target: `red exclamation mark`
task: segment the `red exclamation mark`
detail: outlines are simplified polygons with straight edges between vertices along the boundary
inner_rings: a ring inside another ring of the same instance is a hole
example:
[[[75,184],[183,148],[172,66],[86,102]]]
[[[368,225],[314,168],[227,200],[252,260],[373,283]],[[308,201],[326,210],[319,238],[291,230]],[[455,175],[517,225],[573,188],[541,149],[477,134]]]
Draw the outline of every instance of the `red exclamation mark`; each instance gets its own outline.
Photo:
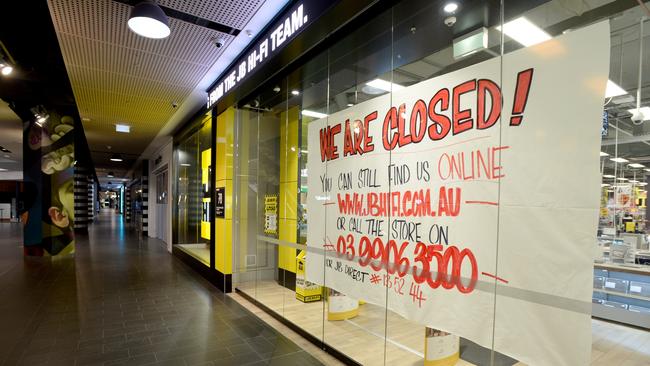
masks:
[[[514,99],[512,111],[512,115],[510,121],[510,126],[519,126],[523,119],[523,113],[525,109],[531,85],[534,70],[532,68],[519,72],[517,78],[517,82]]]

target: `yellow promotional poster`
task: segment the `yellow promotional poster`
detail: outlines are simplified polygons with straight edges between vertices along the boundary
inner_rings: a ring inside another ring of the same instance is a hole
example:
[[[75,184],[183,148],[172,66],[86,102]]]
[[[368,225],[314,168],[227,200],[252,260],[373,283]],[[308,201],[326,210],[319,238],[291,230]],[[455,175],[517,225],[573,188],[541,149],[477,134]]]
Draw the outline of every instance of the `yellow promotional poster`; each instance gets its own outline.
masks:
[[[202,190],[203,194],[202,203],[203,211],[202,209],[201,230],[201,238],[210,240],[210,196],[209,179],[211,168],[211,149],[208,149],[201,152],[201,174]]]
[[[322,287],[310,282],[305,280],[305,275],[306,255],[304,250],[301,250],[296,259],[296,266],[297,270],[296,275],[296,298],[301,301],[306,303],[311,302],[320,301],[322,297]]]
[[[265,234],[277,236],[278,234],[278,195],[273,194],[269,195],[265,195],[265,215],[264,232]]]

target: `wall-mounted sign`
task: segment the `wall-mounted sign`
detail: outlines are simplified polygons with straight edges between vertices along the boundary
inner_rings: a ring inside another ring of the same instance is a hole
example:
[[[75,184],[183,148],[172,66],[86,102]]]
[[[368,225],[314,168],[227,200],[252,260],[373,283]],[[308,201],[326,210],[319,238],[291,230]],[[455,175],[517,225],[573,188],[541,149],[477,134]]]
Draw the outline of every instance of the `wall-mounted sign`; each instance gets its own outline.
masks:
[[[265,210],[264,233],[269,235],[278,236],[278,218],[277,220],[278,212],[278,195],[274,194],[270,195],[264,195],[265,205]]]
[[[216,190],[215,216],[217,218],[224,218],[225,216],[225,187],[217,187]]]
[[[331,288],[348,296],[383,306],[417,323],[462,337],[531,365],[589,365],[591,352],[591,307],[593,267],[592,253],[597,229],[599,201],[600,126],[593,121],[601,120],[610,59],[609,22],[603,22],[412,85],[308,123],[308,203],[310,218],[306,280]]]
[[[286,11],[268,30],[260,40],[234,63],[228,69],[208,93],[207,104],[208,109],[252,73],[261,65],[276,54],[303,30],[329,7],[333,2],[318,0],[305,0]]]

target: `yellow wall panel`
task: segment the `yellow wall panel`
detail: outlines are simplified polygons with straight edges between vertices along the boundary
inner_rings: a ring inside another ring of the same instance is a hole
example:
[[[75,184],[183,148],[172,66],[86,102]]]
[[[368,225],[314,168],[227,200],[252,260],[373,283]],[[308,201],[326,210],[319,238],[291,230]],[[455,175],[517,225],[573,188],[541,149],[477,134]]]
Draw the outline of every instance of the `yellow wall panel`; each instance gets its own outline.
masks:
[[[215,268],[223,274],[232,274],[232,221],[224,219],[216,219],[215,222],[216,226],[215,255]]]
[[[233,187],[232,183],[233,173],[233,154],[235,113],[235,109],[232,107],[217,116],[216,132],[216,140],[215,187],[225,187],[225,210],[224,214],[225,218],[215,218],[215,268],[223,274],[232,274],[232,251],[233,247],[232,236],[232,217]]]
[[[279,218],[283,218],[297,220],[297,209],[298,189],[297,182],[281,182],[280,185]],[[287,240],[289,239],[280,238],[283,240]]]
[[[293,107],[286,112],[281,113],[280,136],[280,176],[279,209],[279,239],[295,243],[297,240],[297,213],[299,148],[298,143],[299,117],[299,108]],[[296,252],[295,248],[283,246],[278,246],[278,267],[296,273]]]
[[[278,248],[278,267],[296,273],[296,252],[295,248],[280,245]],[[297,220],[282,218],[279,221],[279,236],[281,240],[292,242],[296,242],[297,238]]]

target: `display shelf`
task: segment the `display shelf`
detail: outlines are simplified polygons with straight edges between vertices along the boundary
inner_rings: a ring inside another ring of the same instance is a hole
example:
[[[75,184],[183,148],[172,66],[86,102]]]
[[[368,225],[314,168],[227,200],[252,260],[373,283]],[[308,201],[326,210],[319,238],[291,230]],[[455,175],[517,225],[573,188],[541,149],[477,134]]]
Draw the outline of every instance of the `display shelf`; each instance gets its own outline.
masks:
[[[650,298],[648,297],[640,296],[626,293],[622,293],[613,291],[610,291],[602,289],[594,288],[593,291],[614,296],[618,296],[623,297],[640,300],[646,301],[650,302]]]
[[[610,263],[594,263],[594,278],[599,277],[603,278],[604,282],[609,281],[617,283],[628,283],[625,292],[613,291],[604,288],[594,287],[593,292],[592,317],[595,317],[650,329],[650,314],[646,311],[650,310],[650,297],[633,294],[629,293],[630,284],[639,283],[650,284],[650,266],[633,265]]]

